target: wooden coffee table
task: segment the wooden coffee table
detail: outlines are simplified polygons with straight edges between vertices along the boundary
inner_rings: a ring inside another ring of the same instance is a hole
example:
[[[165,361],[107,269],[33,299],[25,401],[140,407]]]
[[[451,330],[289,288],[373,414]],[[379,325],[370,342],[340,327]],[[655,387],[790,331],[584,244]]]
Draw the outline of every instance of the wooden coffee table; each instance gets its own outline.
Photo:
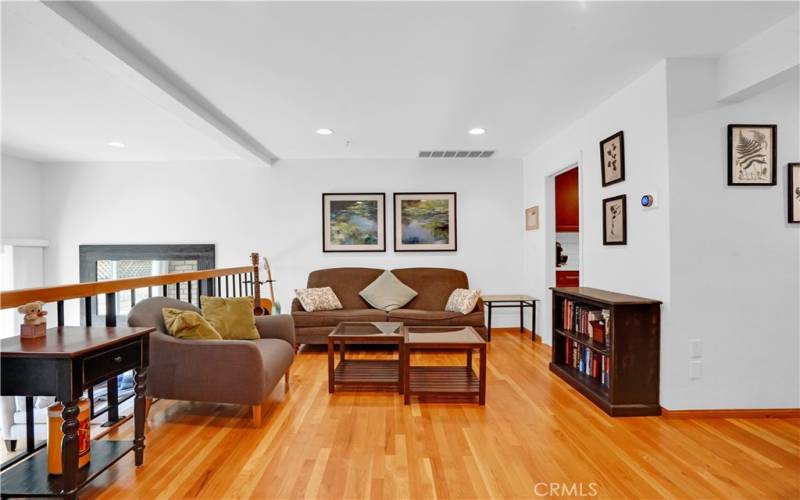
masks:
[[[399,359],[403,356],[404,329],[402,323],[392,322],[341,322],[328,337],[328,369],[329,393],[334,393],[336,386],[394,386],[401,394],[403,390],[403,364],[400,359],[390,360],[366,359],[346,359],[346,347],[347,343],[364,345],[377,344],[394,344],[398,346]],[[338,366],[334,361],[334,344],[339,344],[340,353]]]
[[[410,404],[411,395],[426,396],[477,396],[480,405],[485,405],[486,389],[486,341],[471,327],[405,327],[404,332],[403,352],[404,398],[405,404]],[[453,351],[466,352],[466,366],[410,366],[411,352],[424,350]],[[474,374],[472,355],[476,348],[480,354],[479,375]]]

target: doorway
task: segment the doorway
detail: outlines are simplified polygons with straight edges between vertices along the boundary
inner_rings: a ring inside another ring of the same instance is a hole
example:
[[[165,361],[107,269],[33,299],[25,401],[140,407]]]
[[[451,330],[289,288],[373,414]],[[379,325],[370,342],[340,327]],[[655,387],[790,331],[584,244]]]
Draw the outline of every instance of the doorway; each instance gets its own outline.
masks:
[[[577,287],[580,283],[580,204],[579,181],[579,167],[575,166],[555,176],[555,258],[553,264],[555,266],[556,286],[561,287]]]

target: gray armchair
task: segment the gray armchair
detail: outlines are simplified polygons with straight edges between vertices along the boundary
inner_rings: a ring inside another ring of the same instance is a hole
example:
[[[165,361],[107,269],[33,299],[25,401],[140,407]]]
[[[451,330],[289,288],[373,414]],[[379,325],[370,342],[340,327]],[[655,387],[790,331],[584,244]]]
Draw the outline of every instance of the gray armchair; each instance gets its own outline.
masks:
[[[161,309],[167,307],[200,312],[198,308],[188,303],[165,297],[155,297],[141,301],[134,306],[128,316],[128,325],[155,327],[159,330],[150,335],[150,354],[147,381],[147,398],[157,398],[250,405],[253,410],[253,421],[256,426],[261,425],[261,405],[283,376],[287,392],[289,388],[289,370],[294,358],[295,346],[293,317],[286,315],[256,317],[256,326],[261,338],[257,340],[181,340],[167,335]]]

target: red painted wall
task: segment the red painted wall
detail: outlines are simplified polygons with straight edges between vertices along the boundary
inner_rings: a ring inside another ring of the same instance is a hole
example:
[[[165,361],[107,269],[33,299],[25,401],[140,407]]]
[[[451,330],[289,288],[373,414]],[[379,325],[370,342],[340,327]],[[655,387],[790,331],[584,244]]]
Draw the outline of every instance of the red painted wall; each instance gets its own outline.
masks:
[[[555,177],[556,217],[556,232],[578,232],[579,228],[579,192],[578,188],[579,170],[577,167]]]

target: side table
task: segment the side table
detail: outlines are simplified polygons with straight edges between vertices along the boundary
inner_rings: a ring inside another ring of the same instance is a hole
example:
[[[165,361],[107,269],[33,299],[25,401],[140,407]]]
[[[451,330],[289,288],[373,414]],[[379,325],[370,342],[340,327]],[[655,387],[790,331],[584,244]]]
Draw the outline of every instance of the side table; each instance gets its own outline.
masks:
[[[519,308],[520,324],[520,333],[524,333],[524,321],[523,314],[526,307],[531,309],[532,326],[531,330],[532,336],[532,340],[535,340],[536,332],[536,303],[538,299],[528,295],[486,295],[481,297],[488,310],[487,340],[491,341],[492,323],[492,310],[495,308]]]

